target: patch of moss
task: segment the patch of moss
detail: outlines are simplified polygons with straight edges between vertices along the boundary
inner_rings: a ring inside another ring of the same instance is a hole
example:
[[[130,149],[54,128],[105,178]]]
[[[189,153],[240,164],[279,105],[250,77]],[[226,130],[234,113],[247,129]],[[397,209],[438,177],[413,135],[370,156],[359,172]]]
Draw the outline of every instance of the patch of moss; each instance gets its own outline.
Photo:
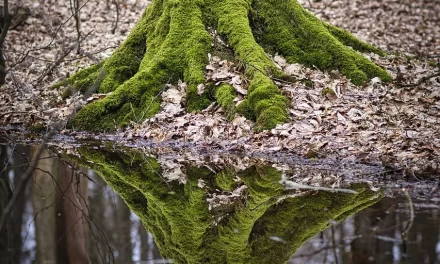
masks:
[[[41,133],[45,133],[47,130],[47,126],[44,124],[40,123],[36,123],[29,127],[29,130],[33,133],[39,134]]]
[[[200,96],[197,92],[197,85],[195,84],[191,84],[193,85],[189,85],[186,95],[187,101],[187,110],[190,112],[199,111],[197,110],[202,110],[207,107],[212,103],[212,101],[210,97],[210,93],[209,89],[206,89]]]
[[[217,173],[214,178],[215,184],[221,189],[219,190],[228,191],[233,191],[237,185],[237,184],[234,180],[234,174],[227,171],[222,171],[218,173]]]
[[[235,105],[234,100],[237,94],[233,86],[224,83],[215,88],[215,96],[218,103],[222,106],[225,111],[227,115],[227,117],[232,117],[234,112],[235,112]]]
[[[322,70],[338,69],[345,75],[355,84],[360,85],[366,82],[370,78],[379,77],[384,81],[391,81],[390,75],[383,69],[376,65],[354,50],[365,52],[373,52],[384,56],[384,52],[359,40],[348,32],[323,22],[316,18],[301,6],[297,1],[293,0],[280,1],[274,0],[255,0],[252,5],[254,12],[251,12],[253,27],[258,29],[255,33],[263,46],[269,50],[280,53],[286,57],[289,62],[294,63],[301,63],[310,66],[315,66]]]
[[[75,74],[66,80],[61,81],[51,86],[52,89],[59,89],[64,87],[61,95],[63,99],[65,99],[79,91],[84,94],[87,93],[92,93],[96,91],[102,78],[100,78],[100,71],[102,68],[102,63],[98,63],[86,68],[80,70]]]
[[[439,67],[440,69],[440,63],[439,63],[435,61],[428,61],[428,65],[432,67]]]
[[[336,95],[334,91],[334,90],[331,89],[331,88],[325,87],[327,88],[322,89],[321,94],[325,96],[326,95],[330,95],[332,96]]]
[[[353,186],[359,193],[355,194],[320,192],[316,194],[310,194],[294,199],[287,199],[269,208],[265,213],[254,225],[252,235],[250,239],[250,246],[252,259],[247,263],[270,263],[275,260],[282,260],[287,261],[291,256],[306,240],[325,229],[330,225],[330,220],[341,221],[350,215],[363,209],[368,207],[382,199],[383,195],[374,193],[368,190],[368,187],[364,185]],[[274,236],[281,238],[286,243],[273,243],[270,238]]]
[[[246,73],[250,80],[250,86],[248,90],[249,102],[242,106],[241,109],[246,106],[246,111],[252,111],[252,114],[242,113],[247,116],[255,116],[258,125],[257,130],[271,128],[276,124],[288,120],[287,107],[285,98],[277,104],[278,111],[276,116],[260,116],[262,108],[258,114],[255,108],[257,102],[250,98],[261,98],[261,94],[265,94],[264,99],[270,100],[272,98],[284,98],[274,84],[270,77],[270,73],[279,71],[260,45],[256,42],[251,28],[249,24],[248,14],[251,9],[250,1],[246,1],[242,0],[238,1],[227,0],[227,1],[218,2],[214,4],[214,11],[218,19],[218,31],[225,36],[228,42],[232,47],[239,58],[246,65]]]

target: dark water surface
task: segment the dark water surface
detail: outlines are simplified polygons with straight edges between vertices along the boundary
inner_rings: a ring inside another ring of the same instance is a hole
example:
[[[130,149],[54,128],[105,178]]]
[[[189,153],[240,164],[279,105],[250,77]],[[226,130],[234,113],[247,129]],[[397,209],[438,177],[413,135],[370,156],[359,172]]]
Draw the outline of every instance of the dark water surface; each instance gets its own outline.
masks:
[[[232,165],[211,161],[204,163],[154,157],[129,149],[82,147],[78,151],[59,154],[46,150],[42,153],[27,185],[21,191],[7,215],[3,213],[17,190],[38,150],[36,146],[5,144],[0,145],[0,207],[4,223],[0,238],[0,263],[263,263],[440,263],[440,197],[434,188],[430,195],[407,195],[399,189],[392,190],[376,189],[371,183],[339,184],[339,188],[349,188],[357,193],[294,189],[286,190],[280,179],[295,180],[295,171],[257,162],[237,161]],[[333,179],[331,188],[340,181]],[[309,183],[314,181],[310,175]]]

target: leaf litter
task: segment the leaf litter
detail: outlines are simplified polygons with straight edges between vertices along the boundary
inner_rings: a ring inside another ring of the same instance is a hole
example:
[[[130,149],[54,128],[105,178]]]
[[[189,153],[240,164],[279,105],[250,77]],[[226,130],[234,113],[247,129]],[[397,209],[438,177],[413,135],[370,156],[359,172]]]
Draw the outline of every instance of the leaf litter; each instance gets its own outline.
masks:
[[[323,72],[296,64],[289,64],[279,53],[271,56],[277,67],[299,80],[311,80],[311,86],[300,82],[288,84],[275,81],[282,92],[292,103],[289,123],[277,125],[273,130],[256,133],[253,128],[254,123],[237,114],[228,120],[223,109],[215,104],[198,113],[186,113],[185,106],[186,83],[167,84],[160,95],[162,99],[161,111],[153,117],[142,122],[137,122],[127,129],[116,134],[119,143],[140,145],[144,142],[151,142],[158,146],[175,151],[174,145],[181,147],[190,146],[206,152],[224,151],[245,153],[249,155],[283,156],[296,155],[317,161],[346,162],[379,165],[401,171],[408,175],[437,177],[440,173],[439,153],[440,77],[434,77],[412,87],[403,87],[398,84],[415,84],[421,79],[440,71],[434,57],[440,48],[440,7],[429,1],[393,1],[373,2],[356,0],[351,2],[325,0],[320,2],[300,1],[308,9],[322,19],[352,32],[358,37],[389,52],[395,52],[383,58],[370,54],[364,55],[388,70],[395,81],[391,83],[383,83],[376,77],[363,87],[355,86],[337,72]],[[82,68],[108,56],[124,39],[142,13],[144,7],[136,1],[122,1],[120,23],[114,35],[110,31],[115,20],[107,15],[115,10],[114,4],[107,7],[98,1],[90,1],[81,11],[82,29],[93,28],[93,32],[82,42],[82,49],[93,56],[71,52],[52,72],[41,79],[42,73],[53,64],[63,49],[75,42],[76,36],[74,22],[68,21],[51,44],[53,27],[68,19],[70,12],[67,4],[56,1],[21,1],[32,8],[32,14],[24,24],[9,33],[5,49],[8,57],[15,65],[8,75],[7,84],[0,88],[0,121],[3,127],[31,126],[41,123],[47,126],[61,123],[61,128],[68,117],[84,105],[107,95],[94,95],[86,99],[82,95],[76,94],[63,101],[58,91],[49,89],[50,85]],[[238,105],[247,95],[246,80],[236,64],[219,57],[210,55],[206,71],[206,82],[229,83],[235,88],[237,95],[234,101]],[[200,84],[197,92],[202,93],[206,88],[206,84]],[[29,55],[20,63],[23,53],[29,50]],[[73,132],[63,129],[61,133],[67,135]],[[35,48],[47,45],[45,49]]]

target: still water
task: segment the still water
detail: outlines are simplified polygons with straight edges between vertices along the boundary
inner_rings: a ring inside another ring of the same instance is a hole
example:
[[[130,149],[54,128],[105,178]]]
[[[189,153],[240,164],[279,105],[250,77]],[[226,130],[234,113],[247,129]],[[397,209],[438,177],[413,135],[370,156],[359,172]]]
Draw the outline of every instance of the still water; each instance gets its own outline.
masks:
[[[0,263],[273,263],[440,263],[440,200],[438,190],[434,189],[426,195],[417,195],[417,190],[407,194],[398,189],[380,189],[369,183],[342,184],[335,175],[320,175],[320,181],[332,188],[338,187],[338,192],[320,191],[313,189],[286,189],[286,182],[297,182],[297,171],[291,168],[249,160],[231,159],[198,161],[190,158],[153,156],[141,151],[125,148],[83,147],[73,150],[62,151],[44,150],[33,170],[28,169],[38,152],[38,146],[15,145],[6,142],[0,146],[0,208],[4,222],[0,237]],[[316,186],[318,176],[301,173],[301,181]],[[3,214],[17,189],[19,193],[10,210]],[[21,182],[30,171],[29,183],[20,188]]]

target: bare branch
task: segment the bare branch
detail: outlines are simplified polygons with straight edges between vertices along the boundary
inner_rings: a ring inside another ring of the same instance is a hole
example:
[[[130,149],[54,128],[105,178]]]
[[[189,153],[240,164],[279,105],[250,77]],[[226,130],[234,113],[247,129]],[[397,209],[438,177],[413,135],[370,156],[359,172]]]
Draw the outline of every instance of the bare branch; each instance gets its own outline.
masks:
[[[38,163],[39,158],[43,152],[45,148],[46,143],[52,136],[53,132],[49,132],[43,139],[36,153],[35,160],[30,163],[30,165],[24,173],[20,182],[19,182],[14,190],[13,196],[11,198],[8,202],[7,206],[4,209],[0,218],[0,230],[2,230],[5,223],[12,209],[15,202],[24,190],[27,184],[32,177],[32,172],[36,167]]]

